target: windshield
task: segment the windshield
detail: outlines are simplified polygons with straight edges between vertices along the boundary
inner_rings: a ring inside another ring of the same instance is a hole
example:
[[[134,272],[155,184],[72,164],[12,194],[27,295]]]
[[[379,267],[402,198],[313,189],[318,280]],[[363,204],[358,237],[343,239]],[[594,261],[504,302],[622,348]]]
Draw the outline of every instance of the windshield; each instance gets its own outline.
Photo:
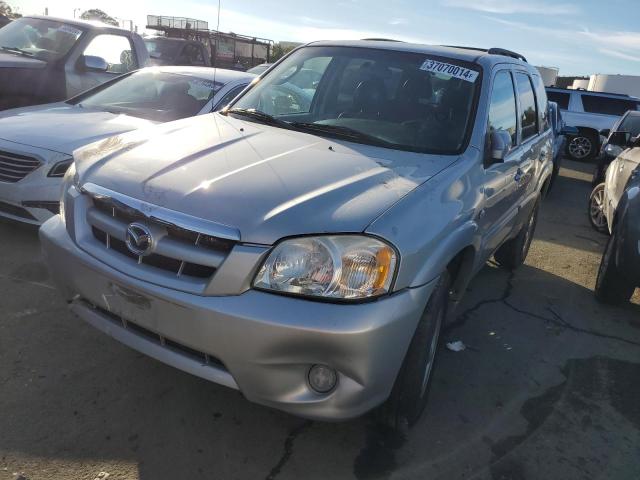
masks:
[[[145,40],[145,44],[151,57],[165,59],[172,59],[176,57],[181,46],[185,44],[184,42],[161,39],[151,39],[149,40]]]
[[[640,115],[630,115],[632,114],[626,116],[626,117],[621,124],[618,129],[618,131],[630,133],[631,137],[634,137],[640,135]]]
[[[281,63],[231,107],[235,109],[256,110],[270,115],[295,127],[309,130],[316,134],[329,136],[348,131],[360,135],[352,135],[351,140],[362,143],[382,144],[390,148],[429,153],[457,153],[463,148],[470,129],[474,100],[479,83],[479,66],[460,61],[429,56],[417,53],[349,47],[306,47],[295,52]]]
[[[47,61],[56,60],[66,55],[84,31],[72,25],[46,19],[22,18],[12,22],[0,29],[0,47],[3,51],[36,58]]]
[[[160,122],[166,122],[197,115],[207,103],[224,84],[182,74],[161,72],[154,69],[150,69],[136,72],[124,77],[107,87],[99,87],[94,91],[77,98],[72,102],[87,108],[95,108],[115,113],[121,113]]]

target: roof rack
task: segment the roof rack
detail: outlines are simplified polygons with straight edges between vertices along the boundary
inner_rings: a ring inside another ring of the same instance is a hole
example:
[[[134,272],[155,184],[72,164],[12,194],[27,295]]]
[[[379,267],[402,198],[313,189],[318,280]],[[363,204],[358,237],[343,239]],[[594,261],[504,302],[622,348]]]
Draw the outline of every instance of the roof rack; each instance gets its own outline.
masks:
[[[403,41],[394,39],[382,38],[365,38],[361,40],[364,41],[380,41],[393,42],[404,43]]]
[[[561,90],[569,92],[577,91],[579,92],[583,92],[587,94],[596,95],[606,95],[624,98],[636,99],[637,97],[628,94],[611,92],[589,90],[582,87],[576,88],[571,88],[555,86],[548,86],[547,88],[551,88],[557,90]]]
[[[441,45],[444,47],[451,48],[455,48],[476,51],[482,52],[486,53],[490,55],[500,55],[507,56],[521,60],[528,63],[526,58],[522,55],[516,52],[496,47],[487,49],[483,48],[463,46],[449,45]]]
[[[491,54],[507,56],[514,58],[519,59],[527,63],[528,63],[526,58],[522,55],[516,52],[500,48],[495,48],[495,47],[487,50],[487,54]]]

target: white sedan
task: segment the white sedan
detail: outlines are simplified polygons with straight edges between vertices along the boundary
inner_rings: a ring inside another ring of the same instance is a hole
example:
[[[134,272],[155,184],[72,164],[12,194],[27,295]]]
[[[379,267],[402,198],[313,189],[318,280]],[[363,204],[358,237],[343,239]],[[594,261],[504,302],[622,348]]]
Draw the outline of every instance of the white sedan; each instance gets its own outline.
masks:
[[[27,223],[38,225],[59,212],[59,200],[61,180],[73,160],[72,153],[75,149],[107,137],[161,123],[212,112],[225,106],[257,76],[242,72],[201,67],[151,67],[126,74],[64,102],[8,110],[0,113],[0,216]]]

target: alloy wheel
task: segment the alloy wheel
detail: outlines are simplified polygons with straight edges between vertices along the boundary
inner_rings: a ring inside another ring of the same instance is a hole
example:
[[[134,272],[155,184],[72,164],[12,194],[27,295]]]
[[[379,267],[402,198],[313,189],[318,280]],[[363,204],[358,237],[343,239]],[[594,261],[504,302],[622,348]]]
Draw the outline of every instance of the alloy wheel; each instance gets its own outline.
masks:
[[[606,217],[604,211],[604,185],[602,185],[593,192],[591,199],[591,202],[589,212],[591,221],[594,226],[598,229],[605,229],[607,225]]]
[[[593,145],[592,141],[587,137],[583,136],[579,136],[572,139],[569,144],[568,149],[571,156],[576,159],[582,159],[586,158],[590,155],[592,151]]]

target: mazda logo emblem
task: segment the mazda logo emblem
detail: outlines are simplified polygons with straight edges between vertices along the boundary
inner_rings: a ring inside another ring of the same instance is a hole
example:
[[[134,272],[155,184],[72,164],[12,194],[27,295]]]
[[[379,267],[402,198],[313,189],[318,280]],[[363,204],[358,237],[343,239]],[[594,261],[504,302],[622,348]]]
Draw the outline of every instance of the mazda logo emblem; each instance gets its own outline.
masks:
[[[153,245],[153,238],[149,229],[146,225],[139,223],[132,223],[128,225],[126,233],[126,244],[129,250],[134,254],[138,256],[145,256],[151,253]]]

